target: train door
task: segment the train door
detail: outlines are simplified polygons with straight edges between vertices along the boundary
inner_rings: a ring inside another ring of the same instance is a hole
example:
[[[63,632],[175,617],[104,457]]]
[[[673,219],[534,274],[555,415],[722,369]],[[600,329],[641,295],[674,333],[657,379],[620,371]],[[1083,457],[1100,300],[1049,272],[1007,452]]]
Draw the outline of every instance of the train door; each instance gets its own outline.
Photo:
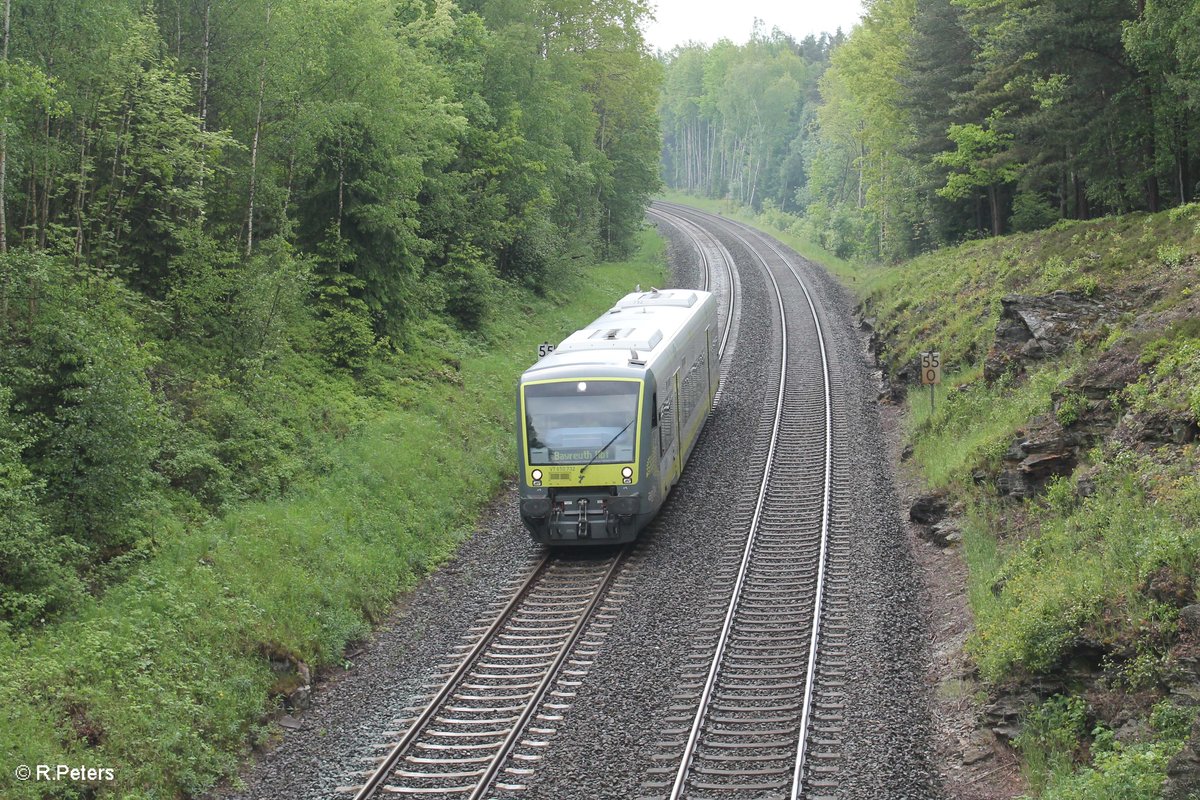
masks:
[[[659,473],[662,477],[664,495],[677,478],[679,461],[678,408],[678,371],[670,376],[660,388],[660,406],[658,411],[659,431],[659,448],[660,468]]]
[[[706,377],[707,402],[708,408],[707,410],[711,409],[711,404],[717,388],[718,376],[717,370],[714,368],[716,363],[714,359],[713,346],[713,331],[711,327],[707,327],[705,333],[706,360],[705,362],[708,371]]]

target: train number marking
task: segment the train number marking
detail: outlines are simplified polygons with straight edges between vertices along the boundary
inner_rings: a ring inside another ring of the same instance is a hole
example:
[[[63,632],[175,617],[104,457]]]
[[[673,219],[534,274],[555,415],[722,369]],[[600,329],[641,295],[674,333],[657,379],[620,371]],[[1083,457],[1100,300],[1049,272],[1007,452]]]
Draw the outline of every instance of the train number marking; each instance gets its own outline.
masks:
[[[555,349],[555,345],[551,344],[548,342],[544,342],[538,345],[538,358],[539,360],[553,353]]]
[[[941,383],[941,369],[940,352],[935,351],[921,353],[920,357],[921,373],[921,381],[923,385],[932,385]]]

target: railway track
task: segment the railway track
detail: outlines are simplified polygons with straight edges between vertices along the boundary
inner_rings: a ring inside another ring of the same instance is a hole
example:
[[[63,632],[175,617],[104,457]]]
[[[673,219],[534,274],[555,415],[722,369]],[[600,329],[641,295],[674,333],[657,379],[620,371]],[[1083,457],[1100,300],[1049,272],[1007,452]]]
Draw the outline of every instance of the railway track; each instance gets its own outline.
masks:
[[[715,293],[718,300],[719,314],[723,320],[719,351],[722,362],[722,380],[727,372],[729,361],[725,357],[727,351],[732,353],[736,346],[741,292],[740,281],[734,266],[734,258],[725,246],[706,230],[685,217],[660,208],[651,207],[647,212],[650,217],[657,218],[681,231],[696,249],[701,266],[702,284],[701,289]]]
[[[839,656],[846,629],[839,624],[845,601],[825,605],[826,584],[845,585],[845,575],[827,572],[831,552],[839,557],[847,545],[834,531],[835,505],[845,505],[835,485],[834,443],[841,420],[834,408],[830,358],[815,301],[796,266],[773,243],[716,218],[707,218],[687,208],[655,203],[654,212],[701,228],[696,219],[719,229],[759,261],[773,293],[782,333],[779,349],[779,376],[775,407],[765,422],[770,431],[753,449],[766,453],[762,463],[749,467],[761,476],[755,501],[746,511],[745,534],[722,569],[722,583],[732,586],[712,615],[674,708],[676,728],[667,731],[654,759],[659,763],[643,787],[647,797],[742,798],[815,796],[835,785],[840,698],[844,683]],[[809,764],[810,733],[816,758]]]
[[[519,792],[554,728],[589,663],[578,651],[588,624],[601,605],[631,548],[626,547],[600,558],[543,556],[490,625],[480,627],[444,680],[414,717],[396,721],[405,726],[361,786],[340,789],[358,800],[381,796],[452,796],[478,800],[492,788]]]

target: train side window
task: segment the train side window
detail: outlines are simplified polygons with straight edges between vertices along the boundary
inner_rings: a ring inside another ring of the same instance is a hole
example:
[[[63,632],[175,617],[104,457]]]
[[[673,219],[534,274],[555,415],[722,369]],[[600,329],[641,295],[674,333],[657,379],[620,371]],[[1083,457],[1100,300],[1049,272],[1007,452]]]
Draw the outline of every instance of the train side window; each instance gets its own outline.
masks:
[[[656,392],[652,394],[651,425],[652,427],[658,427],[659,422],[658,417],[658,411],[657,394]]]
[[[659,413],[661,427],[660,428],[660,456],[665,454],[671,447],[674,441],[675,432],[674,429],[674,410],[669,399],[663,403]]]

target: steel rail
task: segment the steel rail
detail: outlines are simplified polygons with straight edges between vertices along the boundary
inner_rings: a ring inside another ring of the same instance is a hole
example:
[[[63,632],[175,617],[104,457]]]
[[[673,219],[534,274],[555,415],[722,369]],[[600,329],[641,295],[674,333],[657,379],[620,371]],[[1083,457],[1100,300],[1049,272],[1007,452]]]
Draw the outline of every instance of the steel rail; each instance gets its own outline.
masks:
[[[768,239],[762,240],[781,260],[796,279],[804,295],[816,324],[817,337],[822,359],[822,369],[825,387],[825,402],[826,466],[824,480],[824,501],[819,562],[813,614],[814,623],[812,628],[804,700],[801,713],[800,733],[791,796],[791,800],[799,800],[806,754],[807,734],[811,719],[812,701],[818,652],[820,641],[820,625],[828,548],[832,490],[832,408],[829,366],[823,333],[813,299],[805,282],[789,259]]]
[[[532,697],[513,725],[512,729],[479,780],[474,791],[470,793],[469,800],[480,800],[497,774],[545,695],[550,685],[568,658],[600,603],[607,595],[607,591],[619,569],[630,553],[632,547],[624,546],[604,576],[599,582],[592,600],[581,613],[579,619],[536,689]]]
[[[507,622],[528,598],[556,560],[546,553],[531,572],[529,577],[462,660],[458,667],[429,701],[421,715],[416,718],[405,733],[355,795],[354,800],[366,800],[376,795],[384,786],[401,760],[441,710],[464,678],[499,637]],[[507,733],[488,760],[486,766],[472,776],[476,782],[468,795],[466,791],[458,792],[470,800],[478,800],[483,797],[507,760],[527,725],[540,706],[554,680],[580,640],[597,609],[606,597],[616,575],[629,556],[631,548],[625,545],[614,557],[601,578],[597,581],[587,604],[580,609],[578,618],[563,640],[552,662],[538,669],[545,672],[517,715],[505,722]]]

